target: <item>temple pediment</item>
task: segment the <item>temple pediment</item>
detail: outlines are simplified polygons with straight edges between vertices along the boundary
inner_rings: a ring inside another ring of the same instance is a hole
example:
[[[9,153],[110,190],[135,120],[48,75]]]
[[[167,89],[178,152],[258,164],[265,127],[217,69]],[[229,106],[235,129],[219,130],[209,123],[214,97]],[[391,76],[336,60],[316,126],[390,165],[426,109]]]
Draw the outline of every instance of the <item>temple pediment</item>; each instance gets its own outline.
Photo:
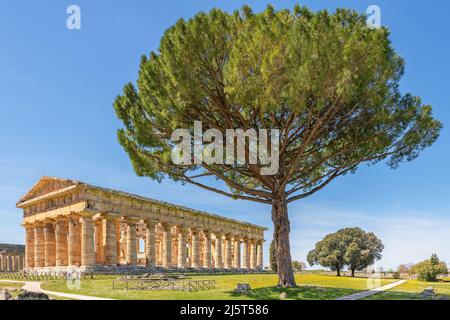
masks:
[[[68,187],[78,185],[80,182],[73,180],[52,177],[44,176],[19,200],[18,204],[46,195],[50,194],[57,191],[64,189]]]

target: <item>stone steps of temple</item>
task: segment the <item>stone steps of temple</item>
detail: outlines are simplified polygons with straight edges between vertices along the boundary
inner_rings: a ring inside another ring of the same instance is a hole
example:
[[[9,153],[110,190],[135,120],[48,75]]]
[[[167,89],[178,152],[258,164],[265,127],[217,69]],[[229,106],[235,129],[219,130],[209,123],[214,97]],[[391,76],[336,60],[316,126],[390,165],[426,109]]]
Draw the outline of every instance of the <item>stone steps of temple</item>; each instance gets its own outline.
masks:
[[[127,275],[151,274],[160,273],[165,274],[169,273],[178,274],[182,273],[193,274],[236,274],[259,273],[266,273],[267,271],[255,269],[227,269],[205,268],[169,268],[157,267],[131,266],[119,266],[115,267],[105,266],[94,266],[90,267],[48,267],[25,269],[25,273],[34,275],[51,274],[51,275],[73,273],[73,272],[85,274],[104,274],[108,275],[119,274]]]

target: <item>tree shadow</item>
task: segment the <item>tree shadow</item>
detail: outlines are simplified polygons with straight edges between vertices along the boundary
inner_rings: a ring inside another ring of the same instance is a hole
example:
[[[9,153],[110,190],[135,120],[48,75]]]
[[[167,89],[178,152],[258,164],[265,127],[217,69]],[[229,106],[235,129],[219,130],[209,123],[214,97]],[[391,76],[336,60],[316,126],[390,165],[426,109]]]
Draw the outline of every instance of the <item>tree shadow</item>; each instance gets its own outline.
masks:
[[[439,293],[434,296],[423,296],[419,293],[415,292],[390,291],[383,291],[385,292],[378,293],[374,295],[365,298],[362,300],[449,300],[450,296],[443,294],[439,294]]]
[[[258,300],[279,300],[281,299],[280,295],[285,292],[287,300],[332,300],[344,296],[360,292],[360,290],[341,288],[327,287],[305,286],[299,286],[295,288],[280,288],[276,286],[269,287],[264,287],[250,290],[247,294],[238,293],[231,291],[230,294],[233,297],[240,297],[245,296],[248,298]]]

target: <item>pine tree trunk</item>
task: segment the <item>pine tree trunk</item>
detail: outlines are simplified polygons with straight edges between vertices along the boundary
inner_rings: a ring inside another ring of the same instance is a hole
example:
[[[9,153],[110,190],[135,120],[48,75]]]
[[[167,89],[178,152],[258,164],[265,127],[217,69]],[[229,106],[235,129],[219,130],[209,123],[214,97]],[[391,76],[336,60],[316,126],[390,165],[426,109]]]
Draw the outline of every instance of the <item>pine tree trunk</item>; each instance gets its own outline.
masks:
[[[341,276],[340,269],[341,268],[337,268],[336,270],[337,272],[337,276],[340,277]]]
[[[355,269],[351,269],[351,277],[355,277]]]
[[[276,250],[277,264],[277,270],[279,279],[278,286],[285,287],[296,287],[292,265],[289,240],[290,226],[287,209],[286,196],[283,190],[282,192],[275,193],[272,203],[272,220],[274,224],[274,242]]]

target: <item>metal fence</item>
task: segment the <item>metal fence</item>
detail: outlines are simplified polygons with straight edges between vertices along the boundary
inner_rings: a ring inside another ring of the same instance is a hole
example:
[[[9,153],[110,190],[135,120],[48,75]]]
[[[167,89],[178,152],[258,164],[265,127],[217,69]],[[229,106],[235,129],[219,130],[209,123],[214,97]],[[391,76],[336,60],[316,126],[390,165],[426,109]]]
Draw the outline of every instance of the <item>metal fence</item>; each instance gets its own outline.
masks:
[[[172,279],[150,278],[121,278],[113,281],[113,289],[132,290],[159,290],[182,291],[195,292],[215,289],[216,285],[215,280],[188,280]]]

